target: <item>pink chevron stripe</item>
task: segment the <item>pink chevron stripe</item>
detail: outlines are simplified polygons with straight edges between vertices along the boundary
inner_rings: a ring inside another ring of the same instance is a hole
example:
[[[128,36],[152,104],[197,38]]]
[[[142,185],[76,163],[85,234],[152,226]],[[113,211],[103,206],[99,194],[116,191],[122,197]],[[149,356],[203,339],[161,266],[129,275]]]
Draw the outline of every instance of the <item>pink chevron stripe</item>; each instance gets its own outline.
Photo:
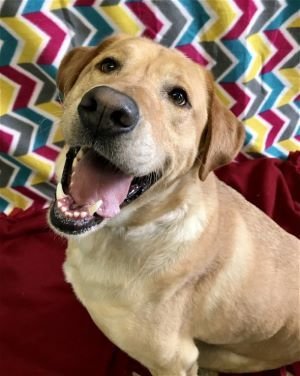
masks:
[[[144,3],[138,1],[136,2],[126,2],[126,6],[137,16],[146,27],[142,35],[149,38],[154,39],[159,33],[163,26],[162,22],[158,19],[149,7]]]
[[[277,51],[262,69],[262,74],[272,71],[277,64],[293,50],[293,47],[287,40],[279,29],[275,29],[277,30],[268,30],[264,31],[264,33],[272,44],[277,48]]]
[[[176,48],[197,63],[198,63],[201,65],[206,66],[208,65],[208,61],[199,53],[193,45],[189,44],[187,45],[177,46]]]
[[[94,5],[95,1],[96,0],[77,0],[74,4],[73,6],[90,6]]]
[[[54,161],[55,161],[59,153],[58,151],[46,145],[44,146],[39,148],[34,151],[37,154],[49,160]]]
[[[0,68],[0,73],[7,77],[12,81],[20,86],[19,91],[14,103],[13,110],[20,108],[27,107],[35,89],[36,83],[30,78],[24,74],[15,69],[10,66],[4,66]]]
[[[284,125],[284,120],[283,120],[279,117],[271,110],[268,110],[264,112],[259,114],[259,116],[260,116],[270,124],[272,128],[271,129],[268,133],[265,148],[272,146],[277,135],[280,131],[281,129]]]
[[[242,14],[235,24],[228,33],[223,36],[224,39],[236,39],[240,37],[240,36],[246,29],[245,25],[248,25],[252,19],[257,10],[257,8],[253,0],[247,0],[249,1],[241,0],[235,0],[235,2],[242,11]]]
[[[298,95],[297,96],[294,100],[296,103],[296,101],[300,101],[300,94]]]
[[[1,130],[0,131],[0,152],[7,153],[9,152],[9,149],[11,144],[13,140],[13,136],[12,135],[5,132]]]
[[[24,14],[23,17],[27,19],[31,22],[36,26],[45,32],[50,38],[46,46],[43,50],[37,61],[38,64],[51,64],[57,56],[58,52],[61,47],[66,36],[66,33],[59,27],[49,18],[42,12],[36,12],[32,13]]]
[[[237,116],[238,116],[243,113],[248,104],[250,100],[250,97],[246,95],[245,91],[241,89],[237,83],[221,83],[221,85],[236,101],[236,103],[232,106],[231,111]]]

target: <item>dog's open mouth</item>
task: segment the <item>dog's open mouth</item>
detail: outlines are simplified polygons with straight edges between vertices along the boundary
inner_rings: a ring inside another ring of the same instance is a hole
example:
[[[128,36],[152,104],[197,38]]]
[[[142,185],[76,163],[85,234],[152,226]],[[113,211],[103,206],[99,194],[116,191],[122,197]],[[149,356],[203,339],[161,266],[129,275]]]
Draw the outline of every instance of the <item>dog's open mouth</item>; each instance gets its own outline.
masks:
[[[160,175],[152,173],[146,176],[140,177],[136,177],[128,175],[123,172],[106,159],[90,148],[71,147],[67,154],[61,183],[57,184],[56,199],[50,210],[50,218],[52,225],[61,232],[74,235],[83,233],[89,230],[106,219],[116,216],[122,208],[136,199],[154,184],[158,179]]]

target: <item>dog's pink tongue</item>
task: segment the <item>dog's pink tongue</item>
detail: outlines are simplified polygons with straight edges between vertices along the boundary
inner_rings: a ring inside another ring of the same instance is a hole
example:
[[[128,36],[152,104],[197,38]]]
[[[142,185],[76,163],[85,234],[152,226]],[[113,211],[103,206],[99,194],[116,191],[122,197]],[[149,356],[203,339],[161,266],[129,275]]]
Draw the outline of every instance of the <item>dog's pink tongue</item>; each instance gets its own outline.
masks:
[[[97,213],[103,217],[114,217],[120,210],[120,206],[125,199],[128,193],[132,179],[132,177],[125,174],[111,165],[101,157],[91,150],[84,154],[81,160],[77,162],[72,175],[70,187],[70,193],[77,205],[81,206],[95,203],[102,199],[102,206],[98,209]]]

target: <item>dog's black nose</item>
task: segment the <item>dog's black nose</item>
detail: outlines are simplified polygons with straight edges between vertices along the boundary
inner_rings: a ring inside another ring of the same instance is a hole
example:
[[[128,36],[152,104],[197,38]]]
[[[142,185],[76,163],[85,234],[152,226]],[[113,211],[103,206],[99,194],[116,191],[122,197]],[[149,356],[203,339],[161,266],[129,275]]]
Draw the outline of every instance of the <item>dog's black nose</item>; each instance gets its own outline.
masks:
[[[107,86],[98,86],[87,92],[83,97],[78,107],[78,112],[83,126],[88,127],[94,134],[106,136],[105,135],[113,136],[133,130],[137,124],[139,119],[139,110],[135,101],[130,97],[125,94]]]

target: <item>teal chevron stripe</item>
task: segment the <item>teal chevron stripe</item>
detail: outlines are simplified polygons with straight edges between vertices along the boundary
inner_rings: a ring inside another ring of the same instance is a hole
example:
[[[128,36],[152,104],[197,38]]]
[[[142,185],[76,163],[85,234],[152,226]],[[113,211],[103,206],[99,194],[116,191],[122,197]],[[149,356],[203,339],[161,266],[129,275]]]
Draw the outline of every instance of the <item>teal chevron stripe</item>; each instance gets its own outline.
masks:
[[[234,82],[238,80],[244,73],[247,69],[251,61],[252,57],[245,45],[245,44],[240,41],[241,40],[235,39],[237,40],[223,40],[223,42],[226,47],[231,53],[234,57],[235,56],[238,62],[222,80],[222,82]]]
[[[284,88],[284,84],[280,81],[276,75],[271,72],[267,73],[262,76],[262,81],[266,83],[271,89],[272,90],[267,99],[260,110],[260,112],[263,112],[272,108],[278,97]]]
[[[0,26],[0,39],[3,40],[3,45],[1,46],[0,53],[0,66],[2,66],[9,65],[15,53],[18,44],[17,39],[10,34],[7,30]]]
[[[266,28],[266,30],[272,30],[280,28],[283,23],[290,17],[296,13],[299,12],[299,6],[300,8],[299,1],[297,0],[286,0],[287,4],[285,8],[281,10],[277,16]]]
[[[113,32],[112,28],[96,9],[95,9],[91,7],[79,6],[81,7],[76,7],[79,13],[80,13],[87,19],[89,23],[93,25],[97,31],[89,43],[89,45],[94,45],[98,44],[101,40],[108,36]]]
[[[33,150],[42,146],[46,144],[48,140],[49,133],[50,133],[53,122],[53,121],[45,117],[33,110],[29,108],[25,108],[15,111],[15,112],[27,119],[38,125],[38,128],[36,136],[33,147]]]
[[[43,0],[27,0],[27,2],[22,12],[23,14],[36,12],[40,11],[42,7],[45,3],[45,1]]]
[[[57,70],[57,68],[55,66],[51,65],[42,64],[38,66],[50,76],[48,77],[50,77],[54,80],[56,80]]]
[[[287,152],[285,153],[281,150],[277,148],[277,147],[273,145],[274,146],[269,147],[265,152],[275,158],[284,159],[287,157]]]
[[[183,45],[191,43],[194,39],[197,36],[204,25],[209,19],[210,17],[201,4],[196,1],[184,0],[180,0],[180,2],[188,11],[193,20],[184,34],[177,44],[179,45]]]
[[[0,212],[4,212],[5,210],[8,206],[8,202],[0,197]]]

